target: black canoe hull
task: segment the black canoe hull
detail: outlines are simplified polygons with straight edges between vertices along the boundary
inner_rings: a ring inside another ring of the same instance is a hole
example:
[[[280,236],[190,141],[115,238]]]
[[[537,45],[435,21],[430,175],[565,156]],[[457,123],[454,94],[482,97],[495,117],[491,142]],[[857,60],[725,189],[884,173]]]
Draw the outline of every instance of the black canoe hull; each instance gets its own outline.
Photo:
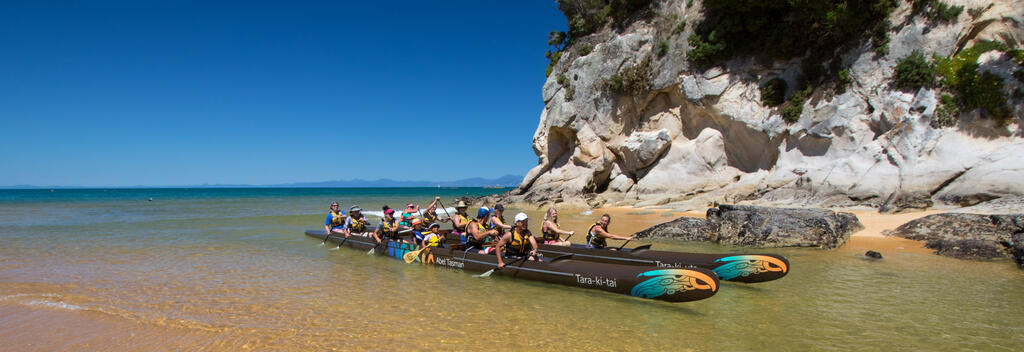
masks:
[[[584,245],[558,246],[540,244],[538,250],[543,255],[553,257],[564,255],[571,255],[577,260],[616,264],[647,266],[653,266],[663,268],[690,268],[697,267],[714,271],[721,280],[750,283],[769,281],[784,277],[790,271],[790,263],[784,256],[773,254],[717,254],[662,251],[648,249],[651,245],[645,245],[634,248],[625,248],[620,251],[588,248]],[[446,235],[449,240],[465,241],[463,237],[449,233]]]
[[[637,297],[674,302],[694,301],[711,297],[717,292],[720,283],[717,276],[713,271],[701,268],[654,268],[647,266],[625,265],[578,260],[565,256],[559,258],[547,258],[543,261],[519,261],[513,263],[514,259],[506,259],[506,269],[493,271],[493,275],[519,278],[613,292]],[[418,263],[471,272],[483,272],[497,268],[497,258],[493,255],[487,255],[450,248],[435,248],[420,251]],[[372,237],[352,236],[348,237],[331,235],[327,241],[365,251],[375,248],[375,254],[401,259],[405,254],[418,249],[415,245],[393,241],[378,245]],[[326,231],[308,230],[306,235],[323,240],[326,236]]]

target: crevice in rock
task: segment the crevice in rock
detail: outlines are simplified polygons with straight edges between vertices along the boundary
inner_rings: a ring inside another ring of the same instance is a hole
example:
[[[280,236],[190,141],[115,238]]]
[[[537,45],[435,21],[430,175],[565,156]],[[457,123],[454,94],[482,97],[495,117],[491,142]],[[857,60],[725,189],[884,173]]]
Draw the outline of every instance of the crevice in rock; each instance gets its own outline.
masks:
[[[941,183],[941,184],[930,192],[930,196],[934,196],[943,189],[970,170],[969,168],[962,171],[955,174],[955,175]]]

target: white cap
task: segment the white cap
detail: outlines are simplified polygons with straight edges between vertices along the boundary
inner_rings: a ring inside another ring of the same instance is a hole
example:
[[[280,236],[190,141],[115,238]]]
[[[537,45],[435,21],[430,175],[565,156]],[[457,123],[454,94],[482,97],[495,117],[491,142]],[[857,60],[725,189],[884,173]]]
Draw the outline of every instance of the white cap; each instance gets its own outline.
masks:
[[[528,216],[524,213],[520,212],[514,216],[514,221],[519,222],[519,221],[523,221],[528,219]]]

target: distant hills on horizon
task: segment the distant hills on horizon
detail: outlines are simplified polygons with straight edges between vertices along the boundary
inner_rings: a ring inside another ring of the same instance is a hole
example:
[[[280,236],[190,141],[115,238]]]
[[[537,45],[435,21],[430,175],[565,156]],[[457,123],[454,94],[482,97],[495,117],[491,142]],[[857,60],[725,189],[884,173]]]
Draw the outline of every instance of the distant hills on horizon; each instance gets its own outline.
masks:
[[[170,186],[148,186],[144,185],[112,187],[92,186],[47,186],[25,185],[0,186],[0,189],[86,188],[250,188],[362,188],[379,187],[383,188],[392,187],[516,187],[524,176],[506,175],[492,179],[478,177],[449,181],[403,181],[388,179],[367,180],[359,179],[329,181],[288,183],[261,185],[233,184],[214,184]]]

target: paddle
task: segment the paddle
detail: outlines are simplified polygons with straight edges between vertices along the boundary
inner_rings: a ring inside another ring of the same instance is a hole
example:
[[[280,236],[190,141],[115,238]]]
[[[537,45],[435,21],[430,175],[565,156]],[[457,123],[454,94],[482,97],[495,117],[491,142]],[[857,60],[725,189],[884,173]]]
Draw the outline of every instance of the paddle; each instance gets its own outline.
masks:
[[[452,221],[453,227],[453,229],[455,229],[454,220],[447,211],[446,208],[440,200],[438,200],[438,204],[442,207],[442,209],[446,215],[447,217],[448,215],[449,220]]]
[[[627,239],[619,248],[618,246],[618,250],[622,250],[626,244],[628,244],[630,242],[632,238],[629,239]]]
[[[491,269],[481,274],[477,275],[473,275],[473,277],[480,278],[485,278],[491,276],[491,275],[494,271],[500,269],[496,267],[497,268]],[[506,267],[513,264],[517,262],[523,261],[530,257],[527,255],[508,263],[504,266]]]
[[[414,251],[408,252],[403,255],[403,259],[407,264],[411,264],[412,262],[417,260],[420,253],[420,252],[429,247],[423,247],[419,249]]]

